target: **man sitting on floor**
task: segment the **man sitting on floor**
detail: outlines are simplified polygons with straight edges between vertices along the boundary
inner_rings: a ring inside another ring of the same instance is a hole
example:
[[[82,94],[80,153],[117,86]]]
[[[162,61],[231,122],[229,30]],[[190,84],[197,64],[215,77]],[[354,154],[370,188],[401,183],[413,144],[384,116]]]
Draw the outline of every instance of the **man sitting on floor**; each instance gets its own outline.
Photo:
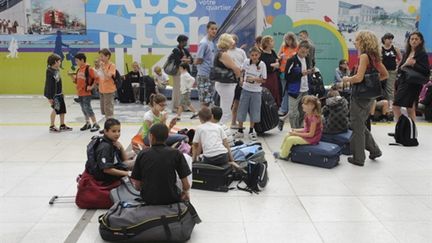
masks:
[[[166,205],[182,201],[189,201],[189,190],[191,186],[186,177],[192,173],[182,153],[175,149],[165,145],[165,140],[167,139],[169,131],[166,125],[161,123],[152,125],[149,131],[149,140],[152,146],[144,149],[138,154],[132,174],[131,179],[136,189],[141,191],[141,196],[144,202],[151,205]],[[176,185],[176,171],[182,183],[182,192]]]

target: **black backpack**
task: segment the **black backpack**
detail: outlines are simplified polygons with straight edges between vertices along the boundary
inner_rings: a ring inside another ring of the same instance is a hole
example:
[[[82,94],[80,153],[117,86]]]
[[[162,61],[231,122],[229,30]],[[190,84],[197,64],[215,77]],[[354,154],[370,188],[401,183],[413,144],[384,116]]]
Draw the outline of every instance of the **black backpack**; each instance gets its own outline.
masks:
[[[119,71],[116,68],[115,75],[112,76],[112,78],[114,81],[115,85],[118,91],[119,90],[122,88],[122,84],[123,80],[121,75]]]
[[[87,146],[87,156],[86,169],[91,175],[95,171],[97,166],[96,159],[96,150],[98,146],[101,142],[103,138],[102,136],[93,136],[91,139],[90,143]]]
[[[309,94],[317,97],[320,98],[324,97],[325,93],[325,88],[323,80],[323,78],[320,72],[315,72],[314,74],[313,72],[309,85]]]
[[[415,123],[412,119],[402,114],[399,118],[395,128],[395,134],[394,139],[395,137],[396,144],[392,143],[389,145],[394,145],[413,146],[418,146],[419,144],[417,138],[417,131]]]
[[[248,164],[246,168],[247,172],[240,181],[237,187],[240,190],[258,194],[267,184],[268,180],[267,168],[267,164],[265,161],[264,163],[260,162],[248,161]],[[241,181],[246,183],[246,187],[240,187],[240,186]]]

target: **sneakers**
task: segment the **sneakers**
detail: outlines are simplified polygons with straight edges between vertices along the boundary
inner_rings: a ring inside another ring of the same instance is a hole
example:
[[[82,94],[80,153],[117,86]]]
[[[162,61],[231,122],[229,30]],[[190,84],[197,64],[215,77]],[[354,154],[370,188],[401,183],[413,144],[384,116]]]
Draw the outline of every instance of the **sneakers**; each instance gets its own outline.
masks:
[[[62,124],[59,128],[59,129],[61,132],[66,131],[72,131],[73,129],[72,128],[67,126],[64,124]]]
[[[278,116],[284,116],[288,113],[285,112],[278,111]]]
[[[91,124],[89,123],[85,123],[83,127],[80,128],[80,131],[84,131],[90,129],[91,128]]]
[[[244,138],[244,134],[245,133],[241,132],[236,131],[234,135],[234,138],[239,139],[240,139]]]
[[[284,123],[284,121],[283,120],[279,120],[278,125],[277,126],[280,131],[283,131]]]
[[[194,119],[198,117],[198,115],[199,114],[195,113],[190,117],[190,119]]]
[[[289,156],[284,158],[285,157],[281,157],[279,152],[273,152],[273,155],[275,159],[279,159],[289,161]]]
[[[100,128],[100,126],[96,123],[94,124],[93,125],[90,129],[90,132],[95,132],[99,130]]]
[[[257,136],[256,132],[251,132],[253,133],[249,133],[249,139],[252,141],[256,141],[257,140]]]
[[[49,128],[49,132],[52,133],[56,133],[61,132],[54,126],[50,126]]]

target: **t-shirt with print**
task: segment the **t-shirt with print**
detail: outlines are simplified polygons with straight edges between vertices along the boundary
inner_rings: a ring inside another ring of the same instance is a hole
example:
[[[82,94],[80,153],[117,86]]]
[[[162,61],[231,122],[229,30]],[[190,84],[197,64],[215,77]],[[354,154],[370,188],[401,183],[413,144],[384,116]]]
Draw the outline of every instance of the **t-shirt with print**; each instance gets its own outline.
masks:
[[[121,157],[121,152],[118,148],[114,146],[112,141],[108,137],[104,136],[95,151],[96,165],[96,169],[93,171],[88,171],[96,180],[100,181],[111,182],[119,179],[122,177],[110,175],[103,172],[104,168],[105,169],[113,168],[121,170],[127,170],[127,166],[122,162]],[[94,168],[90,165],[87,165],[86,168]],[[89,160],[87,163],[91,163]]]
[[[183,73],[181,73],[180,78],[180,90],[181,94],[184,94],[188,92],[191,92],[191,90],[195,81],[195,80],[187,71]]]
[[[223,154],[228,152],[227,148],[223,144],[223,140],[227,138],[226,134],[220,125],[210,122],[206,122],[206,123],[199,125],[196,130],[193,140],[193,143],[200,143],[203,151],[203,155],[206,157],[213,157],[218,155]]]
[[[92,95],[91,90],[87,92],[87,85],[91,86],[93,82],[95,79],[95,74],[94,69],[85,64],[79,68],[76,74],[76,83],[77,95],[80,96],[90,96]],[[88,74],[89,76],[87,82],[86,79],[85,72],[87,68],[88,66]]]
[[[142,132],[142,136],[143,138],[147,136],[150,128],[145,121],[150,121],[152,125],[155,124],[161,123],[161,121],[163,117],[163,113],[161,112],[158,116],[154,114],[152,110],[148,110],[144,115],[144,119]]]
[[[300,92],[307,92],[309,90],[308,81],[308,76],[306,75],[304,75],[301,77]],[[301,58],[298,56],[297,56],[301,63],[302,72],[307,70],[307,65],[305,57]]]
[[[141,197],[146,204],[155,205],[166,205],[182,201],[181,200],[181,193],[176,184],[177,181],[176,172],[180,178],[184,178],[191,174],[190,169],[182,153],[177,150],[162,144],[157,144],[143,150],[138,154],[132,174],[131,178],[140,181],[142,186],[141,191]]]
[[[323,126],[321,116],[313,115],[305,115],[304,122],[304,130],[307,134],[309,132],[313,123],[317,123],[316,130],[315,128],[315,133],[312,137],[306,138],[304,138],[308,143],[313,144],[318,144],[321,138],[322,134]]]
[[[245,90],[252,92],[261,92],[262,90],[261,83],[259,83],[252,81],[248,81],[248,77],[260,77],[265,80],[266,78],[267,80],[267,71],[265,63],[263,61],[259,61],[258,65],[254,64],[251,64],[251,63],[250,59],[246,59],[243,64],[241,69],[244,70],[244,80],[242,88]]]
[[[208,77],[210,73],[210,69],[213,65],[214,57],[216,51],[216,47],[214,42],[211,39],[210,41],[206,35],[200,42],[198,48],[198,50],[196,58],[203,59],[203,61],[201,64],[197,65],[197,75],[204,76]]]
[[[110,62],[105,64],[101,67],[103,70],[102,75],[100,75],[98,80],[99,84],[99,92],[104,94],[107,93],[113,93],[116,91],[116,87],[114,81],[112,77],[115,76],[116,72],[116,65]]]

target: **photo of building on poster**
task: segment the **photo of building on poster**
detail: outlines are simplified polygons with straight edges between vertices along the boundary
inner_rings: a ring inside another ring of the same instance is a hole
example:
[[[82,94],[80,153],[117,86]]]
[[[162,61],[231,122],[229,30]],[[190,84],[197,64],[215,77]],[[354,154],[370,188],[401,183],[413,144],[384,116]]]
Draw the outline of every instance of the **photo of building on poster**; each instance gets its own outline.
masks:
[[[86,32],[85,9],[85,5],[84,1],[34,0],[0,0],[0,16],[1,34],[9,34],[50,35],[55,34],[60,31],[64,34],[69,34],[84,35]]]
[[[376,33],[378,37],[380,37],[388,32],[392,33],[395,37],[394,41],[395,45],[402,49],[405,45],[405,41],[410,32],[417,30],[419,25],[420,5],[420,0],[402,0],[386,1],[364,0],[347,0],[343,1],[339,1],[338,22],[338,28],[340,32],[344,37],[347,43],[349,48],[354,48],[353,42],[356,31],[364,29],[370,30]]]

